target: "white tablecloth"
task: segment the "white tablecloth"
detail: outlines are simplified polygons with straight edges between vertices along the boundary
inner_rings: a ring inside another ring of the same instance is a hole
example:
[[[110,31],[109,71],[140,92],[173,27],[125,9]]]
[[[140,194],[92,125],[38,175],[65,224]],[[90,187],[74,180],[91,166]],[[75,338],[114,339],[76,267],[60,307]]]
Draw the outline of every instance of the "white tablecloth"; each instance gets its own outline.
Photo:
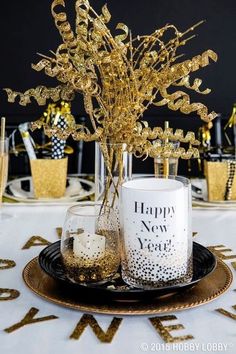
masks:
[[[16,267],[0,271],[0,288],[17,289],[21,293],[17,299],[9,301],[0,301],[0,354],[7,354],[88,354],[101,354],[108,353],[117,354],[153,352],[168,353],[184,352],[189,353],[219,352],[235,353],[236,347],[236,321],[219,313],[214,309],[221,308],[236,314],[232,306],[236,304],[235,282],[226,293],[214,301],[199,307],[170,314],[176,315],[177,320],[168,322],[172,324],[182,324],[186,329],[170,332],[174,336],[191,334],[195,339],[167,345],[156,331],[146,316],[115,316],[124,318],[111,344],[101,343],[88,326],[78,341],[69,338],[82,315],[81,312],[64,308],[48,302],[38,297],[27,288],[22,279],[22,271],[27,262],[37,255],[43,247],[32,247],[27,250],[22,250],[23,246],[31,236],[41,236],[52,242],[57,241],[56,227],[62,226],[67,206],[23,206],[15,205],[13,206],[4,206],[4,211],[13,214],[13,218],[3,222],[0,226],[0,259],[8,259],[16,261]],[[203,209],[193,211],[193,231],[199,232],[195,240],[205,246],[222,244],[236,252],[236,210],[210,210]],[[3,330],[20,321],[33,306],[40,310],[36,317],[55,315],[59,319],[27,325],[9,334]],[[94,315],[101,328],[106,331],[112,321],[112,316],[102,315]],[[234,260],[226,261],[234,272],[231,262],[236,260],[236,255]]]

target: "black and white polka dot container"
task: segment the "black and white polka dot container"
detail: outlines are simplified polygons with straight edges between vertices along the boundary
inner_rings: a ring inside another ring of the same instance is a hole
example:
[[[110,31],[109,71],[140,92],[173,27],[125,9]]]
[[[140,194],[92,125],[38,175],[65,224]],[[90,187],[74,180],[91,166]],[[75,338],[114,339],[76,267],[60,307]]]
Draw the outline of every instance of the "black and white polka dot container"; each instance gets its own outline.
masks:
[[[51,154],[52,159],[60,159],[64,158],[64,152],[66,144],[66,141],[60,139],[55,136],[53,136],[51,140],[52,144],[52,156]],[[62,130],[64,130],[67,126],[67,124],[63,116],[58,119],[57,126]]]

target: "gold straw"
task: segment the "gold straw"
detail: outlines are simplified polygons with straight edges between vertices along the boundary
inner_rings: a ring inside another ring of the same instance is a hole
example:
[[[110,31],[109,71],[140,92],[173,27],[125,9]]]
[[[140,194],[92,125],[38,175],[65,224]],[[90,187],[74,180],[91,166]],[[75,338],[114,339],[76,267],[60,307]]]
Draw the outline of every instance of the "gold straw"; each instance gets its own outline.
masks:
[[[164,173],[165,178],[168,178],[169,174],[169,158],[164,158],[163,175]],[[169,127],[169,122],[167,121],[165,121],[165,132]],[[165,145],[168,144],[169,141],[168,136],[165,140],[165,144],[164,142]]]
[[[1,132],[0,147],[0,155],[3,155],[4,153],[4,148],[5,132],[5,124],[6,120],[5,117],[2,117],[1,120]]]

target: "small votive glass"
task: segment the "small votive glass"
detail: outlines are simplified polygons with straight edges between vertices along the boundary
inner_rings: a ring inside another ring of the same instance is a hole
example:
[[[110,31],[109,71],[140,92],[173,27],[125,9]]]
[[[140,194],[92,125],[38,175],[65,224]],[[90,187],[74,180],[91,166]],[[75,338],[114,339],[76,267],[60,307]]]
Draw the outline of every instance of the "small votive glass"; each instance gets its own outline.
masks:
[[[170,157],[166,159],[163,157],[158,155],[154,157],[154,172],[155,176],[160,176],[165,174],[166,164],[168,164],[168,175],[175,176],[177,176],[178,172],[178,163],[179,159],[175,157]],[[169,143],[168,143],[175,152],[179,147],[180,145],[181,144],[177,141],[169,141]],[[153,143],[158,146],[162,146],[163,142],[161,140],[157,140]]]
[[[192,228],[191,224],[192,216],[191,193],[191,185],[189,180],[183,177],[175,176],[169,176],[166,178],[163,176],[148,177],[135,179],[123,183],[121,193],[120,203],[121,229],[121,259],[122,277],[125,282],[131,286],[142,288],[156,288],[166,286],[170,286],[190,282],[192,278]]]
[[[154,160],[154,170],[155,176],[157,176],[164,175],[165,163],[165,159],[160,157],[155,157]],[[178,158],[168,158],[167,162],[168,164],[169,174],[175,176],[177,175],[178,171]]]
[[[62,234],[61,247],[61,254],[66,276],[73,282],[79,283],[98,282],[111,279],[116,273],[120,264],[119,225],[116,212],[111,208],[101,208],[101,204],[91,203],[82,204],[69,208],[67,212]]]

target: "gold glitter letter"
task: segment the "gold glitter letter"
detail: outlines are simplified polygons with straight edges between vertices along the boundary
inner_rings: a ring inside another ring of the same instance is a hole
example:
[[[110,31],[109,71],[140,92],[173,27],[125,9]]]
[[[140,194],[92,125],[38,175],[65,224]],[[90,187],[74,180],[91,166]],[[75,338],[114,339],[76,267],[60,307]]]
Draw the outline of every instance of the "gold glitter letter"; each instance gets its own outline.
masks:
[[[32,236],[26,243],[22,248],[23,250],[25,249],[29,249],[30,247],[37,246],[46,246],[51,244],[51,242],[47,241],[47,240],[40,236]]]
[[[234,314],[225,310],[221,308],[216,309],[216,311],[220,313],[221,313],[221,314],[230,318],[236,321],[236,314]],[[235,305],[231,307],[234,308],[232,309],[236,310],[236,305]]]
[[[0,288],[0,301],[4,301],[13,300],[17,298],[18,296],[19,298],[20,293],[19,291],[12,289],[8,289]]]
[[[104,343],[111,343],[112,340],[120,325],[123,319],[119,318],[115,318],[115,316],[109,326],[108,330],[105,332],[102,330],[95,318],[91,315],[84,314],[81,318],[76,327],[74,331],[69,338],[74,339],[79,339],[86,327],[89,325],[99,340]]]
[[[150,318],[149,319],[154,327],[162,338],[163,338],[166,343],[174,343],[192,339],[194,339],[193,335],[188,335],[176,337],[173,337],[170,333],[170,331],[184,329],[185,327],[181,324],[164,326],[161,321],[168,321],[175,320],[178,318],[177,317],[173,315],[169,315],[167,316],[161,316]]]
[[[226,255],[222,252],[232,252],[232,249],[225,248],[227,247],[223,245],[217,245],[215,246],[210,246],[207,248],[211,251],[217,256],[221,259],[224,260],[235,259],[236,257],[236,255]]]
[[[236,262],[231,262],[231,264],[234,269],[235,271],[236,269]]]
[[[39,310],[35,308],[31,308],[29,311],[21,321],[8,328],[4,329],[5,332],[10,333],[26,325],[44,321],[53,320],[51,319],[56,319],[59,317],[52,315],[48,316],[39,318],[34,318],[36,314],[37,314]]]
[[[8,260],[0,259],[0,270],[8,269],[12,268],[16,266],[16,263],[14,261],[10,260]]]

